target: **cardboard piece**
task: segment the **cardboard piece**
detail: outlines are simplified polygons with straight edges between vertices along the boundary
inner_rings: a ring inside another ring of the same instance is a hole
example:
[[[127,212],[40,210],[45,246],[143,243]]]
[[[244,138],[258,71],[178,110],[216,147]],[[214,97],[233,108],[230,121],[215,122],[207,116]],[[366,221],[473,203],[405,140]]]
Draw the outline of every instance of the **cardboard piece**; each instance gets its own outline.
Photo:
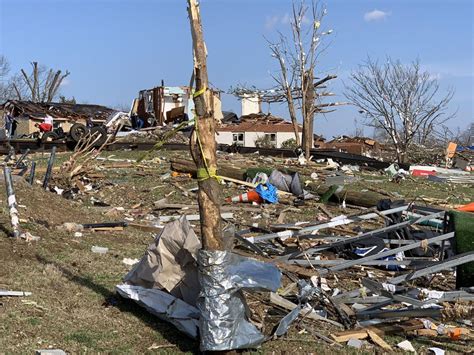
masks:
[[[143,257],[137,265],[125,276],[124,280],[126,284],[141,286],[145,288],[154,288],[166,290],[167,292],[191,305],[195,305],[198,294],[200,289],[197,274],[197,252],[201,247],[201,243],[186,218],[183,216],[177,220],[168,223],[156,237],[153,243],[149,245]]]

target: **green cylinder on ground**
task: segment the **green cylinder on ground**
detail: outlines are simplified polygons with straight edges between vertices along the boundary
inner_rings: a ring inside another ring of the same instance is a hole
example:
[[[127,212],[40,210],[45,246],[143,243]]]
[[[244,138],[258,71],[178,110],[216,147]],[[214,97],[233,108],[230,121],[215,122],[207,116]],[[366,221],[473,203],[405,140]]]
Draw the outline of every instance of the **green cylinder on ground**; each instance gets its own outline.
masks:
[[[261,172],[267,174],[269,177],[274,169],[272,168],[258,167],[256,168],[250,168],[246,170],[244,178],[248,178],[252,179],[255,178],[256,174]]]
[[[471,213],[452,211],[449,212],[450,222],[454,226],[455,236],[456,254],[459,254],[467,252],[474,251],[474,215]],[[465,264],[464,264],[457,267],[456,278],[456,288],[465,287],[470,287],[474,286],[474,262],[470,262]]]

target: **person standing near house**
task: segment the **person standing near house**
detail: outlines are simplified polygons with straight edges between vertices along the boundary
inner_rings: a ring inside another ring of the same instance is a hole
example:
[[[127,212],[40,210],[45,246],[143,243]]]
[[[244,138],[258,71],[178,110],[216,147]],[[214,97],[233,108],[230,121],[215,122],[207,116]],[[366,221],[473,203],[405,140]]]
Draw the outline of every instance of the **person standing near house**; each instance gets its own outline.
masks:
[[[36,122],[35,127],[39,129],[41,133],[49,132],[52,131],[53,127],[51,124],[43,122],[44,123],[39,124],[37,123]]]
[[[133,129],[138,130],[144,127],[144,120],[137,115],[138,114],[133,114],[131,117],[131,124]]]
[[[48,114],[47,114],[44,119],[44,123],[47,124],[51,125],[52,128],[53,126],[53,117]]]
[[[3,116],[4,124],[5,134],[8,138],[9,137],[9,133],[11,128],[11,119],[10,112],[6,110],[5,111]]]
[[[5,133],[8,138],[11,138],[15,133],[17,123],[11,112],[7,111],[5,111],[4,117],[5,127]]]
[[[144,126],[145,121],[140,117],[137,117],[136,125],[137,125],[136,129],[139,130],[143,128]]]

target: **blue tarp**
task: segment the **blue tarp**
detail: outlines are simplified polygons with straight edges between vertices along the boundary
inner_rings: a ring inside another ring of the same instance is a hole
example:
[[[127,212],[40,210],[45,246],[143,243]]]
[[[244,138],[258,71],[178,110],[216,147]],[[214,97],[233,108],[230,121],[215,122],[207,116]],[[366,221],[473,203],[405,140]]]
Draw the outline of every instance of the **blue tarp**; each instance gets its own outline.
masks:
[[[255,189],[255,190],[264,201],[271,203],[276,203],[278,202],[278,198],[277,191],[276,187],[268,183],[265,185],[259,184]]]
[[[474,145],[472,146],[457,146],[456,151],[459,151],[470,150],[474,151]]]

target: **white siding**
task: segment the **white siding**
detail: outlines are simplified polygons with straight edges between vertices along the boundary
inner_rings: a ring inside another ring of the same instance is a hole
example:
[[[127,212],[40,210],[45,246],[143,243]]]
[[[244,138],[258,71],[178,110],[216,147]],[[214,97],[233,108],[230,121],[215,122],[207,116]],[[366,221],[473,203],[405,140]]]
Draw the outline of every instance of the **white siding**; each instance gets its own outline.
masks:
[[[277,135],[277,147],[280,148],[281,148],[282,143],[289,139],[295,139],[295,135],[294,132],[278,132]],[[299,133],[300,139],[301,141],[302,139],[302,133]]]
[[[232,145],[233,141],[233,132],[226,132],[228,131],[221,132],[223,131],[217,133],[216,136],[216,140],[218,144],[225,144]]]

